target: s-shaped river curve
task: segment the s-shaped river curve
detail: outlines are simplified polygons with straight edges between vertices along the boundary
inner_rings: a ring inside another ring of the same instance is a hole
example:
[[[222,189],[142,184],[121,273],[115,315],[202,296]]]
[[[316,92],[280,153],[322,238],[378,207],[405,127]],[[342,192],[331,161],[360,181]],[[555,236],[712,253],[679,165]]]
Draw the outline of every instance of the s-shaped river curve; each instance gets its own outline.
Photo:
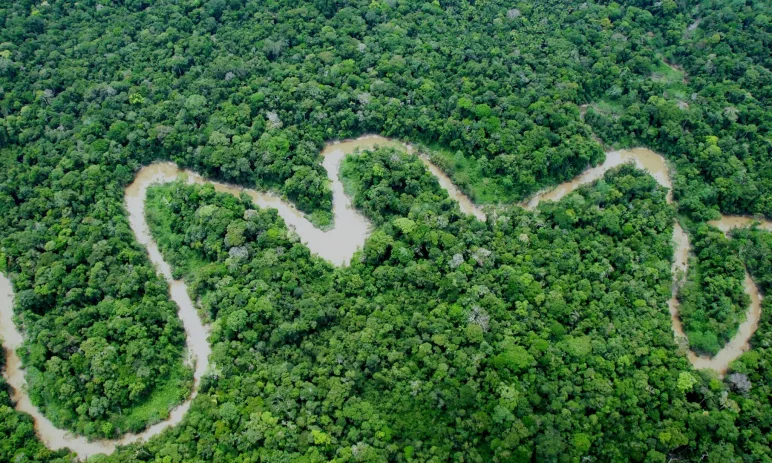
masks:
[[[201,184],[212,183],[217,191],[238,195],[243,192],[249,195],[258,207],[276,208],[288,226],[292,227],[311,251],[337,265],[345,265],[357,249],[363,246],[372,229],[368,220],[351,207],[351,199],[345,195],[338,174],[341,161],[349,154],[359,149],[373,148],[377,145],[400,147],[412,152],[411,146],[373,135],[353,140],[330,143],[322,153],[324,166],[331,181],[335,229],[324,231],[316,228],[299,210],[276,195],[207,180],[192,171],[182,170],[172,163],[155,163],[140,169],[133,183],[125,189],[125,199],[130,225],[139,243],[145,246],[150,259],[170,286],[170,297],[177,304],[186,335],[187,350],[195,362],[193,389],[188,399],[172,410],[168,418],[149,427],[141,433],[124,435],[118,439],[88,441],[85,437],[72,435],[69,431],[57,427],[29,400],[21,361],[15,351],[22,346],[23,338],[13,322],[13,293],[10,280],[0,273],[0,335],[7,355],[4,375],[12,389],[12,399],[17,410],[31,415],[34,421],[36,434],[47,447],[54,450],[69,448],[82,460],[96,454],[110,454],[119,446],[146,440],[179,423],[185,415],[197,394],[200,381],[207,369],[210,346],[208,342],[208,329],[202,322],[182,280],[173,280],[171,268],[164,259],[151,235],[146,221],[144,208],[148,187],[154,184],[175,181],[181,173],[186,173],[189,182]],[[421,158],[440,183],[459,204],[463,211],[485,221],[485,216],[452,182],[442,171],[422,156]]]
[[[180,422],[197,394],[200,381],[207,369],[209,353],[208,330],[199,317],[183,281],[173,279],[170,266],[166,263],[151,236],[145,218],[144,206],[148,187],[154,184],[175,181],[181,173],[186,173],[189,183],[211,183],[217,191],[234,194],[247,193],[258,207],[276,208],[286,223],[294,229],[311,251],[338,265],[345,265],[370,234],[371,226],[368,220],[352,207],[350,198],[346,196],[338,176],[340,164],[345,156],[359,149],[368,149],[377,146],[397,146],[413,153],[413,147],[380,136],[368,135],[355,140],[332,143],[322,152],[324,166],[331,181],[335,228],[324,232],[315,227],[293,206],[276,195],[207,180],[193,172],[180,169],[172,163],[156,163],[142,168],[131,185],[126,188],[126,202],[131,227],[140,243],[146,247],[151,261],[169,284],[171,299],[179,306],[179,314],[185,328],[187,348],[195,362],[193,390],[187,400],[172,410],[169,417],[137,434],[127,434],[118,439],[91,441],[54,426],[28,399],[23,370],[16,351],[22,344],[22,336],[12,321],[13,294],[10,281],[0,273],[0,333],[7,355],[5,375],[12,388],[16,409],[33,416],[36,433],[44,444],[51,449],[70,448],[81,459],[99,453],[110,454],[119,446],[145,440]],[[660,185],[673,190],[670,173],[663,157],[647,149],[639,148],[607,153],[605,162],[584,172],[575,179],[550,190],[541,192],[520,205],[532,211],[543,200],[558,200],[580,186],[601,178],[608,170],[631,161],[652,175]],[[752,301],[745,320],[734,337],[714,358],[702,357],[690,351],[687,357],[696,369],[710,368],[724,375],[730,363],[750,347],[748,343],[758,324],[761,297],[755,284],[746,273],[745,289]],[[669,304],[675,337],[685,337],[678,313],[676,270],[686,270],[690,248],[687,236],[676,221],[674,228],[675,257],[672,268],[674,278],[673,291]],[[462,211],[484,221],[486,215],[464,195],[443,172],[424,156],[420,158],[450,196],[458,202]],[[726,215],[713,224],[727,232],[731,227],[747,225],[752,219]],[[772,230],[772,222],[763,222],[762,227]],[[667,201],[672,204],[672,193],[668,192]]]

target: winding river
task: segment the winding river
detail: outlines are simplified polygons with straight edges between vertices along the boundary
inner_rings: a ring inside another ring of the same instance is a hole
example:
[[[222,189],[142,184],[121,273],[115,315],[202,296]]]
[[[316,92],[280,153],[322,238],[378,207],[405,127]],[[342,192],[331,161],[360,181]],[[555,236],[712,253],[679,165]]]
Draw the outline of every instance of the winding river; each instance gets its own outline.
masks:
[[[415,151],[412,146],[378,136],[369,135],[357,139],[329,144],[322,153],[323,163],[331,182],[333,197],[334,228],[324,231],[317,228],[292,205],[274,194],[206,180],[196,173],[180,169],[172,163],[156,163],[142,168],[131,185],[127,186],[125,199],[131,227],[139,242],[146,247],[151,261],[169,284],[171,299],[177,304],[186,334],[188,353],[195,365],[193,389],[188,399],[172,410],[169,417],[137,434],[127,434],[118,439],[91,441],[55,427],[29,400],[21,362],[15,351],[22,346],[22,336],[13,322],[13,293],[9,279],[0,274],[0,333],[7,356],[4,374],[12,388],[17,410],[27,413],[34,418],[36,434],[51,449],[70,448],[81,460],[98,453],[111,454],[117,446],[145,440],[180,422],[197,394],[200,381],[207,370],[210,350],[207,328],[202,322],[182,280],[173,280],[171,269],[151,237],[145,218],[144,206],[149,185],[175,181],[182,173],[186,174],[188,182],[200,184],[211,183],[217,191],[234,194],[247,193],[258,207],[275,208],[287,224],[296,232],[311,251],[337,265],[345,265],[370,234],[371,226],[368,220],[352,207],[350,198],[345,194],[338,175],[341,160],[357,150],[372,148],[377,145],[399,147],[411,153]],[[542,191],[520,205],[531,211],[542,201],[560,199],[580,186],[601,178],[608,170],[630,161],[648,172],[663,186],[670,189],[666,200],[672,204],[672,184],[669,169],[663,157],[647,149],[637,149],[608,152],[604,164],[586,170],[576,178],[553,189]],[[711,368],[723,376],[731,362],[749,348],[749,340],[756,329],[760,315],[761,297],[753,280],[746,273],[745,288],[752,301],[746,316],[735,337],[713,358],[702,357],[689,350],[688,357],[696,369]],[[674,226],[675,257],[672,266],[674,281],[669,306],[675,338],[685,338],[678,312],[679,306],[676,296],[679,276],[686,273],[690,248],[688,238],[677,221]],[[462,211],[484,221],[486,215],[458,189],[449,177],[423,155],[418,156],[439,182],[459,204]],[[725,216],[712,224],[726,232],[735,227],[749,225],[754,219],[734,216]],[[762,227],[772,231],[772,222],[762,222]]]
[[[551,189],[540,192],[520,205],[532,211],[540,202],[547,200],[558,200],[585,184],[598,180],[609,170],[629,162],[634,163],[638,168],[648,171],[659,184],[668,189],[667,202],[672,204],[672,183],[669,166],[662,156],[646,148],[636,148],[628,150],[614,151],[606,153],[606,159],[602,164],[588,169],[574,179]],[[746,271],[744,282],[744,288],[751,301],[746,313],[745,320],[739,325],[736,335],[713,357],[701,356],[690,350],[686,354],[695,369],[712,369],[722,376],[727,372],[730,363],[750,348],[749,342],[760,321],[762,297],[755,283]],[[673,230],[674,256],[671,271],[674,279],[671,298],[668,302],[674,334],[678,341],[686,339],[679,313],[679,302],[676,296],[680,285],[679,275],[686,275],[691,247],[687,235],[676,220]],[[741,216],[724,215],[718,220],[709,223],[726,233],[735,228],[749,226],[754,223],[758,223],[760,228],[772,231],[772,222]]]

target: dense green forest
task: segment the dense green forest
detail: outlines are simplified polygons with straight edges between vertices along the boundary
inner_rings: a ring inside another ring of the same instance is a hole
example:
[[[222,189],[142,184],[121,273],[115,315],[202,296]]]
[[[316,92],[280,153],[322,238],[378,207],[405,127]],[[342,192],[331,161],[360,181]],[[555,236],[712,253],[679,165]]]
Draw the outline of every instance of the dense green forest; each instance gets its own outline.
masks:
[[[186,423],[148,446],[151,452],[178,458],[248,459],[282,461],[571,461],[590,455],[600,461],[665,461],[665,455],[713,455],[712,461],[729,461],[736,446],[756,447],[762,434],[719,438],[715,431],[735,429],[742,397],[710,376],[693,373],[687,361],[676,353],[665,303],[670,293],[669,267],[673,211],[665,202],[665,192],[648,176],[628,166],[557,204],[544,204],[535,216],[516,207],[503,210],[487,225],[463,215],[416,159],[389,149],[349,158],[341,169],[357,204],[379,226],[349,268],[333,269],[290,238],[276,214],[252,209],[251,201],[213,192],[213,188],[173,184],[151,190],[148,215],[162,250],[188,282],[213,324],[213,362],[218,368],[202,389],[208,398],[199,400]],[[129,449],[112,457],[119,461],[135,453]]]
[[[701,224],[690,228],[693,255],[686,282],[678,295],[681,303],[680,314],[691,348],[698,352],[711,355],[716,354],[724,344],[734,336],[738,326],[745,316],[750,300],[744,289],[745,267],[739,252],[740,244],[735,240],[731,240],[719,230],[706,224]]]
[[[754,279],[761,288],[766,291],[772,288],[772,246],[772,234],[766,232],[754,227],[750,229],[736,230],[731,234],[740,244],[740,254],[747,265],[750,272],[754,275]]]
[[[350,267],[334,269],[288,238],[282,222],[274,213],[253,210],[250,202],[214,192],[212,188],[174,184],[153,189],[147,213],[164,254],[179,266],[213,325],[213,360],[218,372],[203,387],[205,394],[187,423],[150,448],[175,452],[185,458],[231,459],[240,454],[249,459],[324,461],[443,461],[462,458],[473,461],[548,460],[566,456],[579,459],[592,447],[600,460],[631,456],[662,455],[700,433],[687,424],[690,414],[715,413],[714,419],[729,419],[725,412],[698,404],[706,398],[689,381],[698,382],[684,358],[676,355],[664,302],[669,294],[672,210],[665,202],[665,192],[648,176],[627,167],[560,203],[545,205],[536,217],[515,207],[504,211],[488,225],[463,215],[418,160],[389,149],[350,158],[342,169],[355,193],[354,200],[379,226]],[[645,442],[661,434],[673,435],[652,447]]]
[[[664,154],[674,165],[676,210],[665,203],[665,192],[648,176],[627,166],[558,203],[541,205],[537,214],[501,205],[485,224],[463,215],[420,164],[402,153],[382,149],[346,161],[341,171],[356,206],[372,220],[376,229],[350,267],[336,268],[312,255],[272,210],[255,210],[246,199],[217,194],[210,188],[173,184],[152,190],[148,214],[163,254],[189,286],[212,323],[213,365],[184,423],[143,446],[134,446],[109,457],[117,461],[772,461],[772,307],[768,301],[750,351],[734,363],[726,380],[693,370],[672,337],[666,302],[670,295],[671,232],[676,211],[687,219],[695,254],[681,297],[684,323],[693,349],[713,354],[731,337],[748,302],[741,288],[745,265],[764,292],[771,287],[772,237],[761,230],[735,232],[731,240],[703,223],[721,212],[772,216],[772,3],[759,0],[671,0],[506,2],[502,0],[159,0],[0,1],[0,269],[13,281],[30,397],[56,425],[90,437],[112,437],[159,420],[191,391],[191,373],[183,362],[185,336],[167,288],[130,230],[122,198],[138,167],[168,159],[211,178],[280,192],[320,226],[331,225],[331,191],[318,154],[326,141],[373,132],[428,146],[432,158],[478,203],[511,204],[543,187],[563,182],[603,159],[604,148],[644,145]],[[33,438],[30,418],[13,410],[0,380],[0,461],[55,461],[66,452],[52,453]]]

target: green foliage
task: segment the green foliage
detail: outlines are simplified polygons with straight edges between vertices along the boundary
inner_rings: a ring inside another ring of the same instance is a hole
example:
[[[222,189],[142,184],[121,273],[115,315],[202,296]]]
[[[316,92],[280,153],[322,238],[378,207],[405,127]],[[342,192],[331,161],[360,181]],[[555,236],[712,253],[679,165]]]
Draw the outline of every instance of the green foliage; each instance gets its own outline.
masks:
[[[755,227],[751,227],[732,231],[732,238],[737,241],[740,255],[744,260],[751,275],[756,283],[764,293],[769,293],[772,289],[772,233]]]
[[[105,422],[113,422],[115,432],[136,431],[163,417],[161,413],[186,397],[190,372],[183,372],[182,359],[184,336],[175,305],[168,300],[166,284],[155,272],[143,251],[136,245],[126,219],[113,213],[107,202],[103,201],[92,207],[87,215],[76,221],[58,214],[50,214],[29,232],[14,232],[6,238],[6,251],[9,255],[7,271],[14,280],[16,309],[24,323],[27,348],[21,351],[26,369],[31,398],[57,425],[69,427],[85,435],[104,437],[101,431]],[[152,413],[135,413],[135,409],[153,398],[160,388],[168,400]],[[79,188],[89,189],[89,178],[100,171],[96,165],[79,175],[72,175],[69,180]],[[20,246],[35,246],[36,250],[19,256]],[[167,392],[170,384],[174,393]]]
[[[443,210],[453,210],[459,215],[458,207],[440,188],[435,177],[425,170],[423,163],[414,156],[408,156],[392,148],[383,148],[374,152],[366,151],[356,156],[348,156],[342,164],[340,173],[344,183],[348,184],[353,197],[353,205],[379,225],[391,220],[393,226],[407,236],[411,236],[417,229],[419,234],[423,225],[407,217],[414,206],[421,206],[435,201],[441,203]]]
[[[508,339],[510,340],[505,340],[501,347],[503,351],[494,357],[492,364],[498,368],[507,368],[513,372],[518,373],[522,370],[534,365],[535,361],[533,356],[522,346],[513,345],[514,340]],[[469,325],[472,326],[479,326],[477,325]]]
[[[694,385],[698,383],[698,380],[688,372],[683,372],[678,375],[677,385],[678,389],[683,392],[687,392],[691,391]]]
[[[687,226],[694,255],[690,261],[686,284],[681,289],[678,296],[681,304],[680,316],[691,347],[695,351],[712,355],[716,354],[724,344],[734,336],[740,323],[744,320],[750,301],[744,290],[745,267],[739,255],[740,242],[727,238],[720,230],[705,224]]]
[[[751,341],[751,349],[731,365],[731,372],[735,372],[745,375],[752,386],[748,393],[730,394],[742,411],[738,413],[738,429],[758,429],[757,435],[751,436],[748,443],[749,453],[759,456],[764,455],[766,445],[763,441],[770,436],[769,426],[765,423],[767,412],[761,404],[766,404],[772,392],[772,380],[770,374],[772,370],[772,350],[769,346],[772,341],[772,298],[766,297],[762,303],[761,319],[756,334]],[[740,244],[741,254],[753,279],[757,282],[762,292],[768,296],[772,287],[771,273],[772,267],[772,233],[753,227],[749,229],[736,230],[731,233]]]
[[[657,58],[632,53],[626,67],[613,62],[616,55],[612,53],[594,63],[595,71],[606,76],[593,81],[596,91],[588,101],[613,103],[617,111],[609,111],[600,104],[594,104],[586,111],[585,120],[606,144],[622,146],[644,145],[666,154],[678,167],[675,195],[682,210],[701,220],[708,218],[716,208],[725,213],[748,213],[772,216],[772,200],[769,149],[770,77],[768,71],[770,65],[768,17],[772,14],[772,5],[761,2],[751,7],[723,1],[692,2],[676,14],[671,2],[662,2],[652,16],[638,15],[635,7],[627,7],[628,17],[617,29],[616,41],[606,42],[608,48],[621,49],[618,40],[644,34],[645,24],[654,22],[661,35],[651,40],[657,43]],[[636,77],[626,78],[616,71],[624,69],[627,73],[633,63]],[[635,69],[642,64],[646,69]]]
[[[141,426],[189,391],[189,374],[180,371],[184,334],[166,290],[128,228],[122,193],[139,165],[168,159],[211,178],[279,191],[321,225],[330,225],[331,193],[318,154],[325,141],[374,132],[432,146],[437,163],[479,202],[514,202],[544,186],[561,183],[604,157],[594,135],[613,147],[643,144],[665,153],[676,166],[675,195],[680,211],[700,223],[717,211],[771,215],[769,2],[689,1],[566,2],[442,1],[132,1],[122,2],[8,2],[0,8],[0,263],[15,283],[17,316],[23,321],[30,396],[58,424],[95,437]],[[765,314],[751,352],[734,365],[755,385],[746,397],[701,383],[683,395],[676,383],[689,364],[674,349],[665,302],[669,296],[672,211],[652,179],[626,167],[559,203],[543,205],[536,215],[506,207],[487,225],[463,216],[418,162],[393,151],[378,151],[342,167],[356,202],[378,228],[349,269],[333,269],[290,238],[276,214],[206,188],[171,186],[151,194],[149,218],[165,256],[200,299],[204,313],[213,320],[215,372],[206,379],[185,423],[150,443],[115,454],[113,460],[414,461],[598,461],[770,460],[770,318]],[[700,255],[690,281],[711,281],[708,291],[693,291],[694,318],[706,352],[732,332],[741,306],[735,249],[706,231],[704,250],[715,249],[727,262]],[[28,420],[5,407],[0,447],[14,434],[13,450],[0,459],[48,459],[31,437]],[[767,247],[752,255],[743,244],[749,268],[766,288]],[[146,417],[123,425],[117,415]],[[595,101],[582,119],[577,105]]]

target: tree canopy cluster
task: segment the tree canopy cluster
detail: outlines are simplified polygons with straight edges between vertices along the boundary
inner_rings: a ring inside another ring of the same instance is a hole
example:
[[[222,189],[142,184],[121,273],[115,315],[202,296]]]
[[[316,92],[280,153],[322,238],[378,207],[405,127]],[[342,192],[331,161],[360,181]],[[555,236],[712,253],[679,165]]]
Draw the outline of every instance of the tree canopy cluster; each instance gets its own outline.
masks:
[[[739,254],[740,246],[738,242],[727,237],[719,230],[707,224],[700,224],[689,228],[689,236],[694,255],[690,263],[686,283],[679,293],[680,307],[679,314],[692,349],[703,354],[714,355],[734,336],[740,323],[744,320],[750,301],[744,289],[745,265]]]

